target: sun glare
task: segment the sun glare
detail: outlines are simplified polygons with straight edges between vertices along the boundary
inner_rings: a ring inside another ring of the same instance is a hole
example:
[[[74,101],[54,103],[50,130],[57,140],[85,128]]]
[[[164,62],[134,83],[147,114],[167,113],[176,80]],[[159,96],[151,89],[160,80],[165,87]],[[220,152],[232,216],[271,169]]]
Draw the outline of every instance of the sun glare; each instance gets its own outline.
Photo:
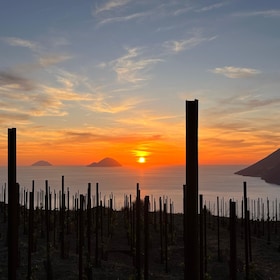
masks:
[[[141,163],[145,163],[146,161],[145,157],[139,157],[138,162]]]

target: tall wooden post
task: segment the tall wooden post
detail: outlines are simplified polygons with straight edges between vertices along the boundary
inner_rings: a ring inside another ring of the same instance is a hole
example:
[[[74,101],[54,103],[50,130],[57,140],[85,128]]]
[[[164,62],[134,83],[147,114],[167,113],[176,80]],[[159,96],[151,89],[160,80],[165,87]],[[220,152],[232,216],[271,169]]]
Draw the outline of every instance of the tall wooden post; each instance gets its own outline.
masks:
[[[236,280],[237,274],[236,276],[237,268],[237,261],[236,242],[236,203],[230,200],[230,279],[232,280]]]
[[[28,238],[28,269],[27,278],[28,280],[32,279],[32,272],[31,267],[32,269],[32,262],[31,264],[32,259],[33,243],[33,239],[34,227],[33,229],[34,223],[34,191],[33,191],[29,193],[30,197],[29,202],[29,225],[28,229],[29,233]]]
[[[247,186],[246,182],[243,182],[243,187],[244,199],[243,197],[244,203],[244,213],[245,221],[244,219],[245,237],[245,274],[245,279],[248,280],[249,278],[249,249],[248,251],[249,245],[248,246],[249,242],[248,227],[249,219],[248,214],[247,197]]]
[[[200,229],[199,227],[200,251],[200,279],[203,279],[204,275],[204,270],[203,266],[204,260],[204,247],[203,232],[204,234],[203,227],[203,195],[199,195],[199,204],[200,212],[199,221]]]
[[[162,265],[164,261],[163,258],[164,260],[163,251],[163,219],[162,202],[162,197],[160,197],[159,200],[159,215],[160,231],[160,255],[161,263]]]
[[[185,227],[184,240],[185,268],[184,273],[186,279],[198,280],[200,278],[199,269],[199,253],[198,230],[198,99],[193,101],[186,101],[186,198],[184,201],[185,216],[184,223],[186,223]]]
[[[150,206],[149,200],[149,196],[145,196],[144,203],[144,258],[145,256],[144,263],[144,279],[147,280],[148,280],[149,276],[149,233],[149,204]]]
[[[87,240],[88,246],[87,244],[88,250],[88,265],[90,264],[91,260],[91,225],[92,221],[91,210],[91,183],[88,183],[88,193],[87,210]]]
[[[61,225],[60,223],[61,231],[61,250],[61,258],[64,259],[65,257],[65,239],[64,241],[65,236],[64,235],[65,231],[64,227],[65,223],[65,201],[64,184],[64,176],[62,176],[62,182],[61,199],[61,210],[60,208],[61,216]]]
[[[46,180],[45,183],[45,216],[46,234],[46,244],[47,248],[46,253],[47,253],[46,260],[46,267],[47,279],[52,279],[52,273],[50,257],[50,237],[49,233],[50,225],[50,219],[49,214],[50,216],[49,205],[49,193],[48,180]]]
[[[18,253],[18,214],[19,192],[19,187],[16,181],[16,128],[8,129],[8,279],[13,280],[17,278]]]
[[[80,196],[80,201],[79,218],[79,251],[78,249],[79,255],[79,280],[82,280],[83,278],[83,247],[84,229],[83,213],[84,201],[84,197],[81,193]]]
[[[95,252],[95,264],[97,268],[99,265],[99,220],[100,222],[99,217],[99,185],[100,184],[96,183],[96,210],[95,215],[96,213],[95,221],[96,229]]]
[[[140,219],[141,215],[140,210],[141,212],[140,205],[141,207],[140,194],[139,183],[137,183],[137,187],[136,206],[136,279],[139,280],[141,279],[141,234],[140,229],[141,231],[141,226]]]
[[[217,195],[217,237],[218,247],[217,245],[218,249],[217,247],[218,251],[218,261],[221,261],[220,250],[220,214],[219,207],[220,209],[219,202],[219,198]]]

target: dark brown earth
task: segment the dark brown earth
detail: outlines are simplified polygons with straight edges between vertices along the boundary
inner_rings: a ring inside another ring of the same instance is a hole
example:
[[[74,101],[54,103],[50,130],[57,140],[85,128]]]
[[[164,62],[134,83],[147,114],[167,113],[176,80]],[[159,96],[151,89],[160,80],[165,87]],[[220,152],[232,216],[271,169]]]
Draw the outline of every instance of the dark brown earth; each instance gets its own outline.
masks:
[[[134,260],[129,241],[130,231],[123,211],[114,211],[112,222],[112,234],[108,234],[107,214],[104,210],[103,223],[103,237],[100,231],[99,253],[101,258],[97,266],[95,260],[95,233],[92,231],[92,255],[90,261],[92,272],[92,279],[136,279],[135,275]],[[179,214],[174,214],[174,227],[172,231],[168,225],[168,238],[167,265],[163,256],[163,263],[161,260],[159,220],[157,215],[156,224],[150,213],[150,243],[149,279],[184,279],[183,215]],[[251,223],[252,243],[252,260],[250,264],[251,279],[279,279],[280,271],[280,260],[279,245],[280,225],[270,222],[270,242],[268,237],[267,224],[258,223]],[[217,217],[207,214],[206,226],[207,258],[207,272],[204,279],[215,279],[220,280],[229,279],[229,222],[227,218],[220,220],[220,260],[218,260]],[[58,223],[56,227],[56,241],[54,245],[54,232],[52,226],[50,232],[50,257],[53,279],[79,279],[76,231],[76,226],[71,213],[69,220],[69,233],[65,230],[66,235],[65,240],[66,251],[64,260],[60,256],[60,244],[58,238]],[[46,239],[40,235],[40,220],[37,216],[36,250],[32,255],[32,279],[47,279],[45,266],[46,256]],[[4,222],[4,215],[2,210],[0,216],[0,279],[7,279],[7,249],[6,245],[7,235],[7,222]],[[20,235],[19,245],[20,249],[20,260],[18,270],[18,279],[26,279],[27,273],[27,254],[28,236],[24,233],[23,216],[21,216]],[[245,259],[243,251],[244,245],[244,230],[239,219],[237,229],[237,240],[238,268],[237,279],[244,279],[244,263]],[[85,227],[83,264],[86,268],[87,259],[86,255],[87,247],[86,229]],[[84,279],[88,279],[84,268]]]

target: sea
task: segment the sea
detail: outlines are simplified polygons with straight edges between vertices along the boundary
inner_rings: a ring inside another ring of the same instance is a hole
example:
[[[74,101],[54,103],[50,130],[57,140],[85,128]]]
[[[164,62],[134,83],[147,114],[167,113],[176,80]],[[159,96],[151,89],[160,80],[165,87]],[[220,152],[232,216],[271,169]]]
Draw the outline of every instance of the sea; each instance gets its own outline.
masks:
[[[46,181],[52,193],[58,194],[61,189],[62,181],[62,176],[64,180],[65,191],[70,193],[70,208],[73,207],[73,198],[78,195],[87,193],[88,185],[91,184],[92,196],[93,202],[95,198],[96,186],[98,183],[99,196],[105,206],[108,205],[109,198],[113,198],[113,207],[117,210],[121,209],[124,205],[125,197],[131,197],[133,201],[136,196],[136,187],[138,184],[141,194],[141,199],[149,195],[151,203],[151,210],[158,209],[159,201],[160,196],[166,202],[173,205],[173,211],[176,213],[183,213],[183,186],[185,183],[185,166],[169,166],[136,168],[122,167],[97,167],[75,166],[19,166],[17,169],[17,182],[20,184],[21,194],[25,191],[32,189],[32,181],[34,181],[35,192],[39,193],[45,190]],[[270,212],[276,214],[280,207],[280,185],[269,184],[259,178],[253,177],[246,177],[234,174],[237,171],[247,166],[239,165],[200,165],[198,183],[199,193],[203,198],[203,202],[211,212],[217,212],[217,197],[219,201],[219,209],[223,208],[223,215],[228,216],[228,207],[230,199],[237,202],[237,214],[241,216],[241,209],[243,193],[243,186],[245,181],[247,186],[247,195],[250,200],[249,207],[255,207],[256,200],[271,208]],[[0,167],[0,201],[4,201],[4,190],[7,183],[7,167]],[[39,206],[40,200],[37,194],[37,199],[35,198],[35,206]]]

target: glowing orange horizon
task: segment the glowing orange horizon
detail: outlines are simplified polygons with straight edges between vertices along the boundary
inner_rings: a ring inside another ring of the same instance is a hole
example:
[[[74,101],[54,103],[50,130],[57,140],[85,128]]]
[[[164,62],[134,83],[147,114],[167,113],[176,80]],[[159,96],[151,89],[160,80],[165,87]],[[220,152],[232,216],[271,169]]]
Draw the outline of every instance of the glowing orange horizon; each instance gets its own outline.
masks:
[[[97,162],[106,157],[114,158],[124,166],[128,166],[145,168],[150,166],[163,165],[184,165],[186,156],[185,151],[185,141],[183,137],[177,139],[171,138],[164,139],[157,137],[144,137],[139,135],[136,137],[116,137],[112,139],[104,137],[104,139],[85,139],[81,137],[72,136],[68,139],[64,139],[65,134],[58,134],[51,135],[49,140],[45,135],[37,135],[37,141],[20,134],[20,129],[17,141],[17,166],[29,166],[39,160],[44,160],[48,161],[54,165],[80,165],[84,166],[93,162]],[[274,151],[271,147],[265,145],[260,149],[260,145],[244,146],[232,145],[223,140],[224,142],[217,142],[213,137],[211,138],[204,129],[200,136],[199,147],[199,164],[218,165],[240,164],[247,165],[255,163]],[[0,150],[0,166],[7,166],[7,141],[6,136],[2,136]]]

